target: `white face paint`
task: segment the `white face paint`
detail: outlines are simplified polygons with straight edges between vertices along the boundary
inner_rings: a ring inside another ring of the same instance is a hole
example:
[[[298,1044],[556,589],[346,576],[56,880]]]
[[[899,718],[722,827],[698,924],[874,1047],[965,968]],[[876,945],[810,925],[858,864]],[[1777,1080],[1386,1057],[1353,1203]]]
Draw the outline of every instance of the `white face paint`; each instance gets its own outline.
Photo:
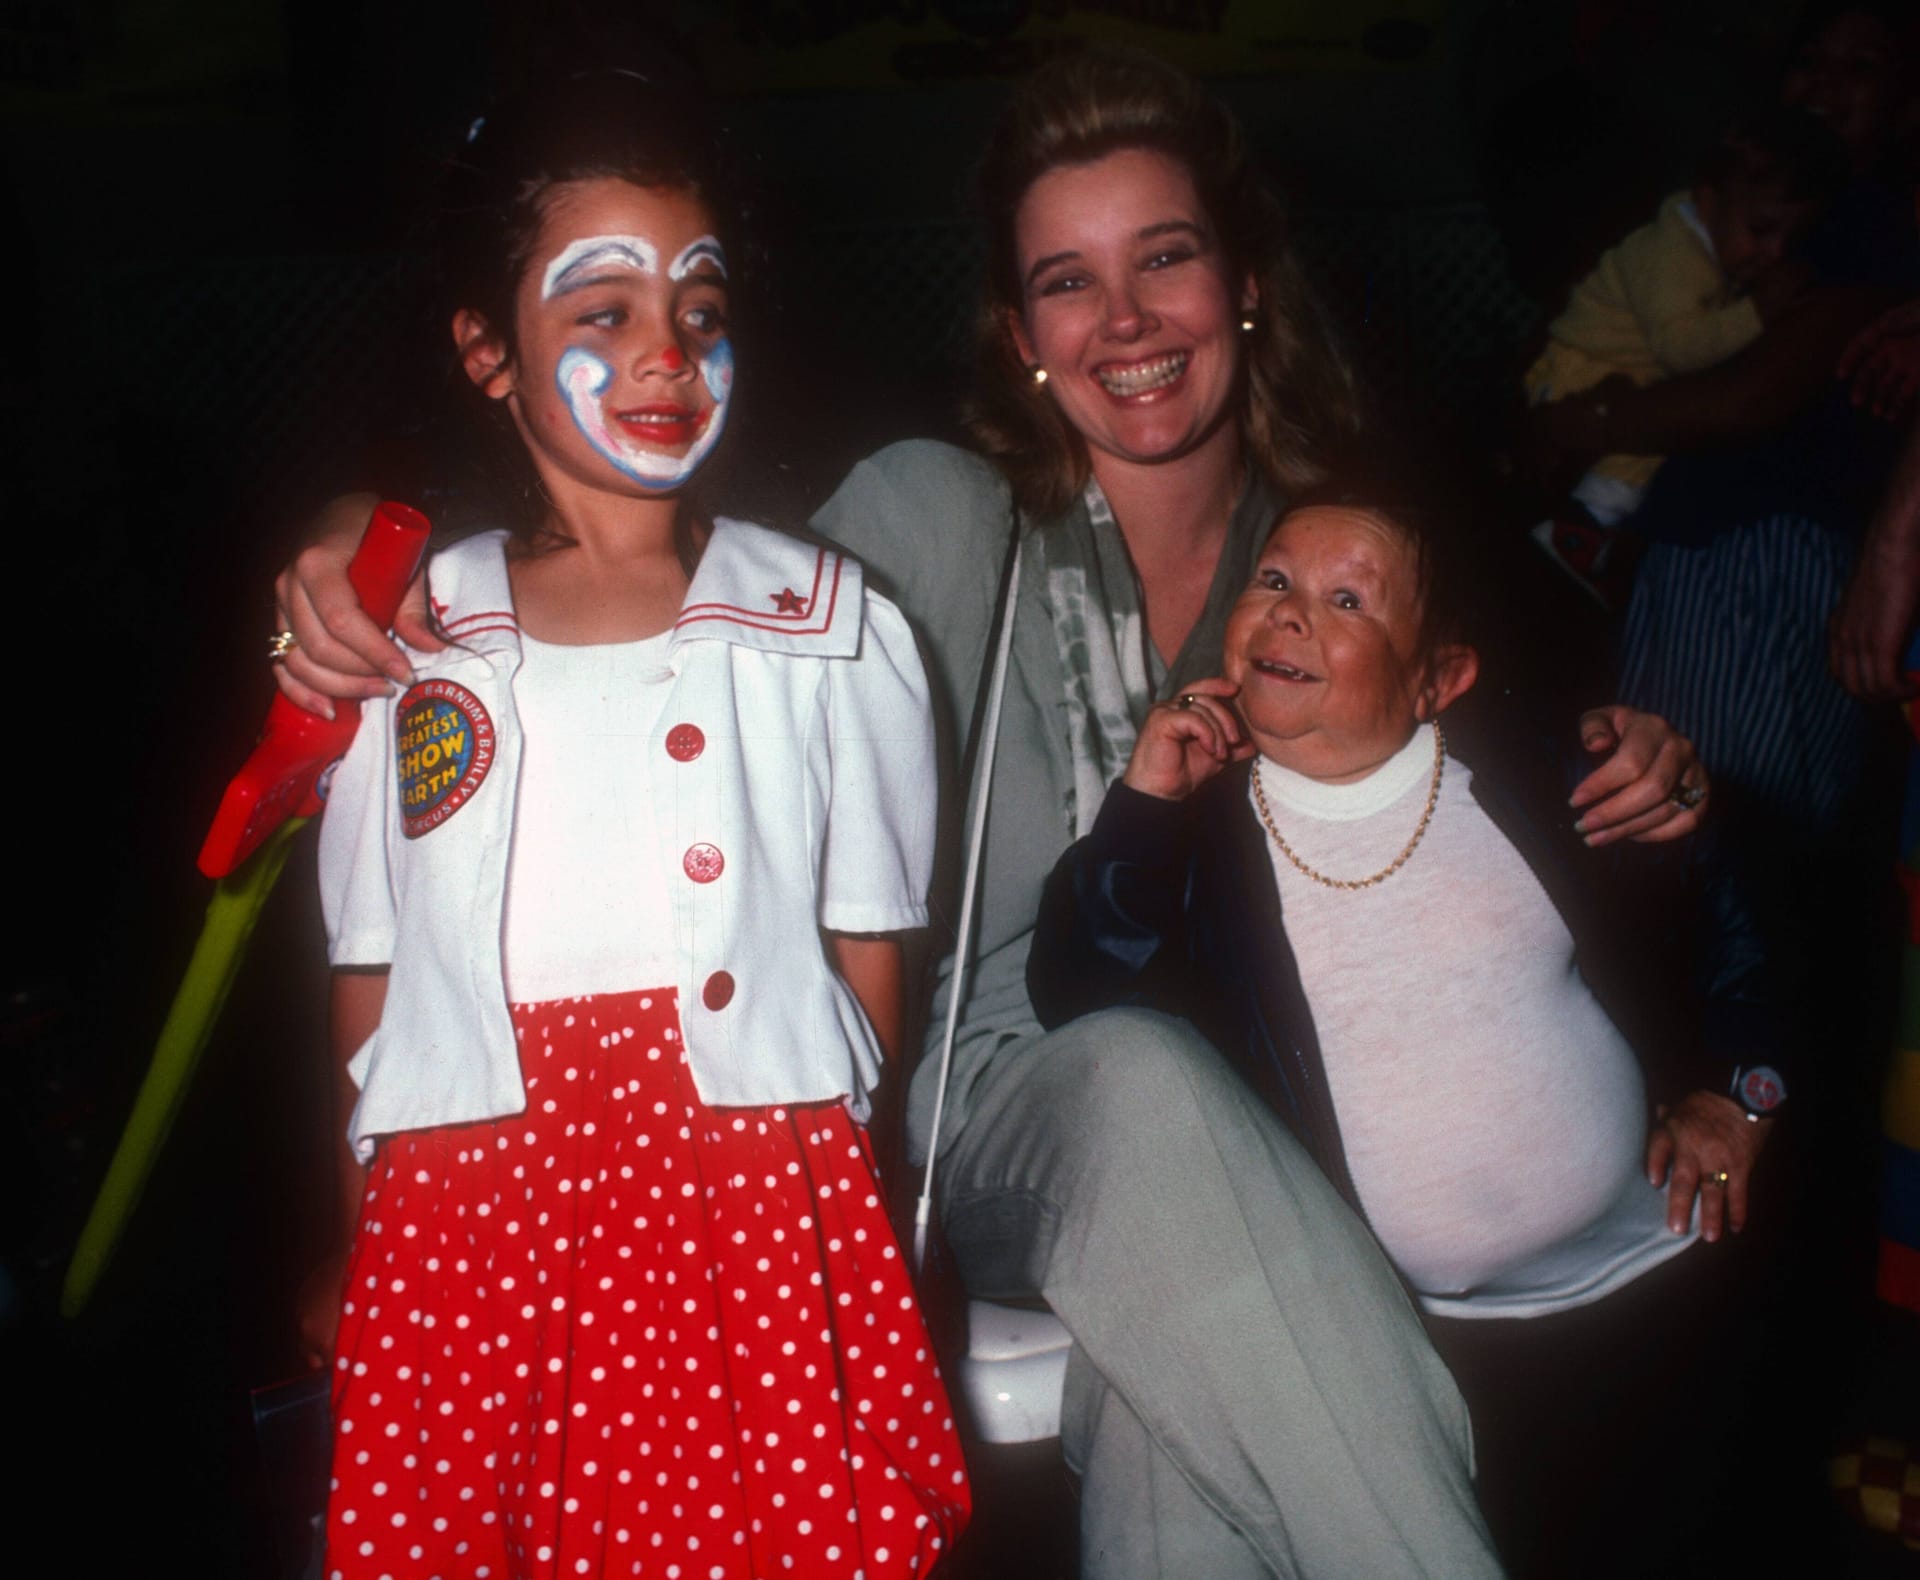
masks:
[[[603,398],[614,381],[614,369],[597,351],[571,345],[556,363],[556,383],[578,430],[599,454],[624,475],[651,490],[668,491],[685,485],[707,458],[723,433],[730,400],[734,368],[730,341],[720,337],[698,359],[697,368],[713,404],[700,421],[689,420],[690,441],[679,436],[671,420],[658,425],[659,439],[653,444],[609,422]],[[645,274],[657,274],[658,250],[643,237],[590,237],[570,244],[548,264],[544,277],[543,300],[576,288],[615,269],[633,269]],[[670,265],[668,278],[678,283],[702,264],[726,278],[725,254],[715,238],[703,235],[683,248]],[[684,453],[671,453],[682,443],[688,443]]]
[[[686,277],[700,261],[710,262],[717,270],[721,278],[727,278],[725,255],[719,243],[713,236],[703,236],[688,244],[675,258],[669,267],[668,278],[676,282]]]
[[[627,270],[651,276],[659,273],[659,251],[649,239],[633,236],[596,236],[582,238],[570,244],[549,262],[543,276],[542,301],[548,300],[612,272]]]
[[[559,361],[555,378],[578,429],[593,447],[621,473],[651,489],[667,490],[683,486],[699,468],[722,434],[730,398],[733,364],[730,342],[722,338],[698,365],[714,404],[704,424],[683,455],[649,447],[612,430],[605,417],[602,396],[613,380],[613,371],[607,362],[585,348],[570,347]]]

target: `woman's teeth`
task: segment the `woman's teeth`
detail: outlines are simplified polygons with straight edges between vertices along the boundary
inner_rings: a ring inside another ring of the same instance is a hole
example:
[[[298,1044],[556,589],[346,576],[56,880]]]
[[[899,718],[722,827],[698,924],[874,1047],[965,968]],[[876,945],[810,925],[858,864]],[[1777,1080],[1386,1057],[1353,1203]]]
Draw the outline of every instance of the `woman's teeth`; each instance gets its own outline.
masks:
[[[1172,384],[1183,374],[1189,361],[1189,353],[1179,352],[1123,367],[1105,366],[1095,370],[1095,377],[1110,394],[1121,397],[1138,395]]]

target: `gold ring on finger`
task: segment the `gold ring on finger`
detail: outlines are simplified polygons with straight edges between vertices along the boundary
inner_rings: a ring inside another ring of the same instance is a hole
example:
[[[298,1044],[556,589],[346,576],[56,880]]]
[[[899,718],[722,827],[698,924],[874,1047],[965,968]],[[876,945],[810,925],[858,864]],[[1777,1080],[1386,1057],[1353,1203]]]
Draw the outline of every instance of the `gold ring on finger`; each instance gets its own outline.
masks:
[[[1730,1180],[1730,1173],[1724,1169],[1710,1172],[1703,1177],[1702,1184],[1709,1184],[1723,1187],[1727,1186]]]
[[[268,650],[268,659],[270,663],[282,663],[299,644],[295,633],[290,629],[283,629],[272,634],[269,639]]]
[[[1195,694],[1188,693],[1181,695],[1176,699],[1175,706],[1183,710],[1192,709],[1196,704],[1198,700]]]

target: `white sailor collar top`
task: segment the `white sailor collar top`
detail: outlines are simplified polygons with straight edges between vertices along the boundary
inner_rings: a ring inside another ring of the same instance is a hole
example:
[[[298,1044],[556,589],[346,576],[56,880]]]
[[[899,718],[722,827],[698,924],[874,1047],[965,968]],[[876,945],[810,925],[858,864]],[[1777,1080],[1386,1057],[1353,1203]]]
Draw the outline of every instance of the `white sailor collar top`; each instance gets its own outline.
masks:
[[[717,1107],[850,1099],[860,1117],[881,1062],[877,1041],[854,996],[829,965],[820,930],[878,934],[925,926],[935,827],[936,766],[926,684],[909,627],[893,604],[864,588],[860,564],[829,547],[724,518],[717,522],[667,646],[672,688],[645,755],[677,959],[678,1002],[691,1071],[702,1100]],[[428,575],[433,608],[452,644],[443,653],[410,653],[417,679],[399,697],[367,706],[355,741],[333,775],[320,843],[321,891],[333,966],[390,966],[382,1023],[349,1066],[362,1089],[350,1134],[363,1159],[379,1134],[516,1114],[526,1105],[500,955],[505,891],[522,741],[512,690],[522,651],[507,576],[505,532],[485,532],[434,555]]]

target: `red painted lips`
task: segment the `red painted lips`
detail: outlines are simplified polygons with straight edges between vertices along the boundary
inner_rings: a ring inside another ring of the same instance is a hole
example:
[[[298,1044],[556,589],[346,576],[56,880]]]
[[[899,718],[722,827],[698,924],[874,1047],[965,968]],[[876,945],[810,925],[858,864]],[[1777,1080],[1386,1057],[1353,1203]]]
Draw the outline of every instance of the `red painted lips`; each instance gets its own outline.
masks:
[[[627,409],[611,414],[613,421],[623,433],[644,443],[669,448],[690,444],[705,431],[711,416],[711,411],[699,411],[671,403],[655,403]]]

